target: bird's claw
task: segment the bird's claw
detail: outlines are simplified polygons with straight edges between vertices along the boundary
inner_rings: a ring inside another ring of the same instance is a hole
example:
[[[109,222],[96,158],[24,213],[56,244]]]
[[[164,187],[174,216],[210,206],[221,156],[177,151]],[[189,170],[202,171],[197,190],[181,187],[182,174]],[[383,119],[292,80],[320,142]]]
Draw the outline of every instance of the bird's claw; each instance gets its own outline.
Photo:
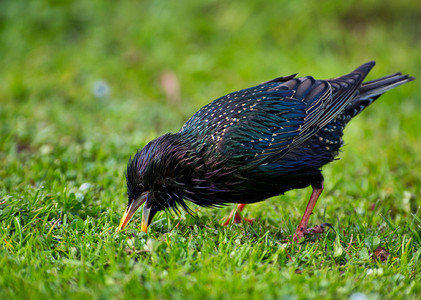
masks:
[[[243,221],[248,223],[251,224],[255,221],[255,218],[242,218],[240,221],[240,222]],[[233,221],[236,223],[238,222]]]
[[[253,218],[244,218],[239,215],[240,214],[235,214],[233,221],[233,223],[238,224],[244,221],[250,224],[251,224],[256,220]],[[227,226],[229,225],[231,221],[231,217],[227,217],[229,218],[223,223],[223,226]]]
[[[329,223],[326,222],[319,225],[317,225],[311,228],[307,229],[308,232],[305,234],[319,233],[323,233],[325,228],[328,227],[332,229],[333,229],[333,226]]]
[[[255,219],[251,218],[245,218],[241,217],[240,213],[244,208],[247,205],[245,204],[238,204],[237,207],[232,210],[229,216],[225,222],[224,221],[223,226],[228,226],[230,223],[232,218],[233,222],[233,223],[238,224],[244,221],[250,224],[252,224],[253,223]]]
[[[329,223],[326,222],[319,225],[317,225],[311,228],[297,228],[297,229],[293,236],[293,240],[296,242],[297,242],[306,235],[314,234],[319,233],[323,233],[326,227],[328,227],[334,230],[332,225]]]

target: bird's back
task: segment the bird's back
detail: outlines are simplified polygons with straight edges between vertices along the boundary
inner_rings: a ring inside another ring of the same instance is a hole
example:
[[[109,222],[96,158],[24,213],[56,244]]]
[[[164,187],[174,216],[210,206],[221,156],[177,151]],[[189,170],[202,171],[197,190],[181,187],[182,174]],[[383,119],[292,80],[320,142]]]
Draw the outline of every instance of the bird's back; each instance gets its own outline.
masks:
[[[297,78],[293,75],[272,80],[253,87],[232,93],[220,98],[205,106],[186,122],[178,134],[189,139],[203,161],[213,161],[207,165],[208,172],[231,174],[212,178],[216,184],[222,184],[240,179],[247,183],[238,187],[245,191],[255,190],[263,197],[282,193],[290,189],[308,186],[320,176],[320,168],[334,159],[342,143],[343,130],[347,122],[387,90],[413,79],[398,73],[363,84],[364,79],[375,63],[368,62],[349,74],[331,80],[316,80],[310,76]]]
[[[316,80],[310,76],[295,79],[291,76],[278,78],[254,87],[231,93],[214,101],[201,109],[181,128],[180,133],[193,135],[199,145],[208,149],[209,152],[233,163],[237,161],[258,162],[263,160],[268,161],[277,160],[292,149],[299,146],[312,137],[336,117],[354,98],[357,93],[362,81],[375,63],[371,62],[362,66],[350,74],[331,80]]]

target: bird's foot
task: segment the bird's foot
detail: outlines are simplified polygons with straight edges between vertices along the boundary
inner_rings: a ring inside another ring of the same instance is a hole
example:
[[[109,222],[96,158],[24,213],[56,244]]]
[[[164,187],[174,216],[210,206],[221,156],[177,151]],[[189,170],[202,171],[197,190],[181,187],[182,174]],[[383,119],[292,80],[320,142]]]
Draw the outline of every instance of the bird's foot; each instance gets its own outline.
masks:
[[[296,242],[297,242],[306,235],[314,234],[319,233],[323,233],[325,228],[328,227],[332,228],[333,230],[333,226],[329,223],[324,223],[315,226],[311,228],[297,228],[297,229],[293,236],[293,240]]]
[[[248,222],[249,224],[253,223],[254,219],[245,218],[241,217],[240,213],[244,208],[247,205],[243,203],[241,203],[237,205],[237,207],[232,210],[228,218],[223,224],[223,226],[228,226],[232,218],[233,218],[233,223],[237,223],[236,224],[243,222],[242,221]]]
[[[245,218],[241,217],[241,215],[237,212],[234,214],[233,223],[238,224],[242,222],[243,221],[247,222],[247,223],[251,224],[253,223],[255,219],[253,218]],[[232,217],[232,213],[223,224],[223,226],[228,226],[230,224]]]

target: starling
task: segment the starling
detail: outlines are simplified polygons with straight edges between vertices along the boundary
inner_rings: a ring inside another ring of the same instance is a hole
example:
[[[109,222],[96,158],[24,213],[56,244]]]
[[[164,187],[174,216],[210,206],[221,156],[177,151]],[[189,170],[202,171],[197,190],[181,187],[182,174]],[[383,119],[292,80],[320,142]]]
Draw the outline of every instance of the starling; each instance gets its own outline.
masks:
[[[276,78],[253,87],[234,92],[215,100],[198,111],[183,125],[179,132],[166,134],[150,142],[128,161],[126,176],[128,195],[128,205],[117,230],[123,229],[140,206],[144,203],[141,230],[145,232],[155,214],[162,210],[179,212],[180,208],[190,212],[187,201],[205,207],[215,207],[237,202],[241,210],[245,204],[262,201],[272,196],[281,195],[290,190],[304,188],[311,185],[313,189],[307,207],[294,235],[296,241],[308,233],[323,232],[323,226],[308,228],[309,217],[323,189],[322,167],[335,159],[343,143],[342,134],[347,123],[386,91],[415,79],[407,75],[397,73],[363,83],[364,78],[376,63],[372,61],[364,64],[349,74],[329,80],[316,80],[310,76],[295,78],[297,74]]]

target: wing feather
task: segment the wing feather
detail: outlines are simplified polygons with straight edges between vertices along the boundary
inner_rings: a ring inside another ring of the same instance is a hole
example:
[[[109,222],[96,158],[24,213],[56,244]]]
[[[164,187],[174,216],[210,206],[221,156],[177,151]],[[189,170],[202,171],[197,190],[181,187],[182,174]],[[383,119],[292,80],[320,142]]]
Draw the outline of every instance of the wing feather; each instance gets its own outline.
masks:
[[[206,155],[219,155],[233,163],[238,162],[249,161],[248,165],[266,163],[273,161],[278,161],[290,150],[301,145],[337,116],[357,94],[363,80],[375,63],[370,62],[361,66],[354,71],[344,76],[329,80],[316,80],[310,76],[293,79],[295,75],[274,79],[251,88],[229,94],[216,100],[199,110],[181,129],[179,133],[188,134],[194,134],[200,141],[199,149],[207,148]]]

